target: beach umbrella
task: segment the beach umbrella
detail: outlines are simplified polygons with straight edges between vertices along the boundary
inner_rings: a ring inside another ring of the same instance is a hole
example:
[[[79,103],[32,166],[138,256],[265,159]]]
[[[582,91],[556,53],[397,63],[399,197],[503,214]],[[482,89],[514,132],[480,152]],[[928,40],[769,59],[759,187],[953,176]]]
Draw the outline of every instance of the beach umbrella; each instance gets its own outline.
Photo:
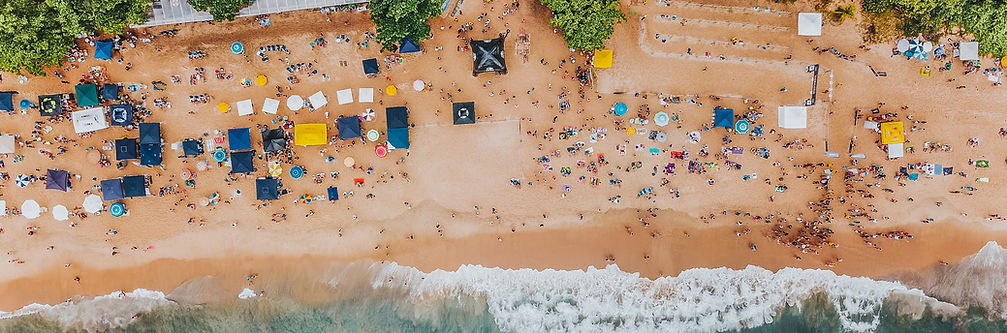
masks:
[[[370,129],[366,134],[367,139],[372,142],[373,142],[377,141],[380,137],[380,135],[378,131],[374,129]]]
[[[210,201],[210,199],[206,197],[201,197],[199,200],[199,204],[204,207],[209,205]]]
[[[390,96],[395,96],[397,92],[397,88],[393,85],[388,85],[385,89],[386,94]]]
[[[213,204],[217,204],[219,201],[220,196],[219,193],[215,192],[211,194],[210,199],[210,203]]]
[[[125,205],[121,202],[114,202],[116,203],[111,204],[109,208],[109,210],[110,214],[114,217],[120,217],[124,215],[126,210]]]
[[[207,169],[207,164],[206,160],[201,160],[196,163],[196,167],[198,171],[203,171]]]
[[[180,177],[184,180],[189,180],[191,179],[193,175],[190,169],[186,168],[183,168],[180,173]]]
[[[344,160],[344,166],[351,168],[353,168],[355,165],[355,160],[351,157],[346,157]]]
[[[618,102],[620,103],[615,104],[614,109],[615,115],[620,116],[624,115],[627,113],[628,109],[627,105],[622,102]]]
[[[900,52],[907,52],[910,46],[910,43],[908,39],[902,38],[904,39],[900,39],[897,43],[897,50]]]
[[[262,86],[266,85],[268,81],[266,76],[264,75],[258,75],[255,81],[257,85]]]
[[[909,46],[908,51],[914,53],[916,53],[923,52],[923,46],[921,42],[915,39],[909,41]]]
[[[628,135],[635,135],[637,131],[636,128],[628,128],[626,131]]]
[[[97,195],[91,194],[86,197],[83,202],[82,206],[84,210],[88,213],[95,213],[99,212],[102,208],[102,199]]]
[[[736,123],[734,127],[735,131],[740,134],[746,134],[750,129],[750,123],[745,119],[741,119],[736,122]]]
[[[31,108],[32,106],[32,102],[27,99],[22,99],[19,103],[20,107],[23,109]]]
[[[244,47],[242,43],[237,41],[236,41],[231,44],[231,51],[236,54],[240,54],[244,52]]]
[[[667,113],[663,112],[659,112],[655,114],[654,119],[655,124],[661,127],[667,126],[669,124],[670,118]]]
[[[20,174],[16,177],[15,182],[18,187],[25,187],[30,183],[30,179],[27,175],[23,174]]]
[[[369,108],[367,108],[361,115],[361,120],[368,121],[372,121],[374,118],[376,113],[373,109]]]
[[[219,103],[217,108],[220,113],[227,113],[229,110],[229,104],[224,102],[220,102],[222,103]]]
[[[422,91],[425,87],[426,86],[424,82],[421,80],[415,80],[413,83],[413,89],[416,91]]]
[[[388,149],[387,146],[383,145],[377,145],[375,148],[375,153],[379,158],[383,158],[387,157],[388,153]]]
[[[217,149],[212,155],[213,159],[217,162],[223,162],[226,160],[227,156],[226,152],[220,149]]]
[[[688,134],[689,139],[691,143],[697,143],[701,140],[701,136],[700,132],[696,131],[693,131]]]
[[[292,178],[297,179],[301,178],[303,176],[304,172],[303,168],[300,166],[294,166],[290,169],[289,173]]]
[[[656,140],[659,142],[665,142],[667,139],[667,134],[663,132],[660,132],[656,134]]]
[[[22,215],[29,219],[39,218],[42,210],[40,205],[34,200],[27,200],[22,204],[21,209]]]
[[[275,163],[270,163],[268,168],[271,176],[276,177],[280,176],[282,174],[282,170],[283,170],[279,163]]]
[[[61,205],[57,205],[53,207],[52,212],[53,218],[58,221],[66,221],[69,217],[69,212],[67,208],[65,206]]]
[[[300,109],[304,106],[304,102],[303,98],[298,95],[291,95],[287,100],[287,106],[289,110],[295,111]]]
[[[929,41],[927,41],[922,44],[922,48],[924,52],[929,52],[933,50],[933,43]]]

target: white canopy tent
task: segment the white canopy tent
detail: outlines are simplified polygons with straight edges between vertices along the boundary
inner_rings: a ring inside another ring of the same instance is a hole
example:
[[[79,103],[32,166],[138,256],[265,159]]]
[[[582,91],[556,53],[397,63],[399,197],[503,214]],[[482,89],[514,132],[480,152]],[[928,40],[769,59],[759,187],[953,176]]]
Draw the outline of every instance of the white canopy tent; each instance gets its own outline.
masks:
[[[309,97],[309,102],[314,109],[318,109],[326,105],[327,105],[327,99],[321,91],[318,91],[318,92],[314,94]]]
[[[359,102],[362,103],[371,103],[373,102],[374,90],[373,88],[359,88],[358,94]]]
[[[959,47],[960,51],[959,59],[963,61],[974,60],[979,60],[979,42],[961,42]]]
[[[15,141],[13,135],[0,135],[0,153],[14,153],[16,146]]]
[[[807,128],[807,106],[780,106],[778,109],[778,124],[780,128],[787,129],[802,129]]]
[[[278,107],[280,102],[278,100],[270,98],[265,98],[264,102],[263,103],[263,107],[262,112],[266,114],[277,114]]]
[[[88,132],[92,132],[107,128],[109,127],[108,123],[105,117],[105,113],[104,108],[99,107],[73,112],[72,115],[72,120],[75,132],[79,134]]]
[[[890,159],[899,158],[904,156],[904,143],[892,143],[888,145],[888,156]]]
[[[798,13],[798,36],[822,36],[822,13]]]
[[[352,89],[347,88],[349,89],[344,89],[337,91],[337,100],[339,105],[345,105],[343,104],[353,103],[353,100]]]
[[[238,115],[241,116],[252,115],[254,112],[252,102],[250,99],[247,99],[236,102],[236,106],[238,111]]]

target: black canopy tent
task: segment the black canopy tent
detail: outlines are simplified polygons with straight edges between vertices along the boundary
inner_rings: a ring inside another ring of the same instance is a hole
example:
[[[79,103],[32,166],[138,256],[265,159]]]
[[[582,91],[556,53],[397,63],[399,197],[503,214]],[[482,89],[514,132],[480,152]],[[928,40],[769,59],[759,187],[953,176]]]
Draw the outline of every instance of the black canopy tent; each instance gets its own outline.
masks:
[[[263,148],[265,152],[273,152],[282,150],[286,148],[286,142],[284,130],[282,128],[270,129],[266,128],[261,131],[262,140],[263,144]]]
[[[504,41],[505,35],[499,37],[494,39],[484,40],[471,40],[470,43],[472,49],[474,62],[473,72],[473,76],[481,73],[494,72],[503,74],[507,74],[507,69],[504,54]]]
[[[475,124],[475,115],[474,102],[460,102],[458,103],[453,103],[452,107],[453,113],[453,122],[455,125],[466,124]]]

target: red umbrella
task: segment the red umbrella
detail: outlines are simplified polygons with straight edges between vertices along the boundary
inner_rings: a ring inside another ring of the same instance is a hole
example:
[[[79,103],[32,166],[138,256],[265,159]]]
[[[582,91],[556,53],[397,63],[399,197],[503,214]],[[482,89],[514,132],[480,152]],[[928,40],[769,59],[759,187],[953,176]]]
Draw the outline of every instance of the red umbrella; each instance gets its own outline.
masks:
[[[377,145],[375,149],[375,153],[377,156],[381,158],[385,158],[388,154],[388,149],[386,145]]]

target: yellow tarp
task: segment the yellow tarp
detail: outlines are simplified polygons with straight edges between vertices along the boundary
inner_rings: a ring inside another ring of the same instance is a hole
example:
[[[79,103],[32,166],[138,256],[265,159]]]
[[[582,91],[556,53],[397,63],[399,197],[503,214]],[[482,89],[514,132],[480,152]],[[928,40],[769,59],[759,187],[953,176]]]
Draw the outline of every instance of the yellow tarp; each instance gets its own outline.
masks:
[[[613,50],[607,49],[602,49],[594,52],[593,63],[594,68],[609,68],[612,66],[613,56]]]
[[[881,140],[882,144],[902,143],[905,142],[903,122],[886,122],[880,124],[881,136]]]
[[[322,145],[328,142],[326,123],[311,123],[309,124],[296,124],[294,127],[294,145]]]

